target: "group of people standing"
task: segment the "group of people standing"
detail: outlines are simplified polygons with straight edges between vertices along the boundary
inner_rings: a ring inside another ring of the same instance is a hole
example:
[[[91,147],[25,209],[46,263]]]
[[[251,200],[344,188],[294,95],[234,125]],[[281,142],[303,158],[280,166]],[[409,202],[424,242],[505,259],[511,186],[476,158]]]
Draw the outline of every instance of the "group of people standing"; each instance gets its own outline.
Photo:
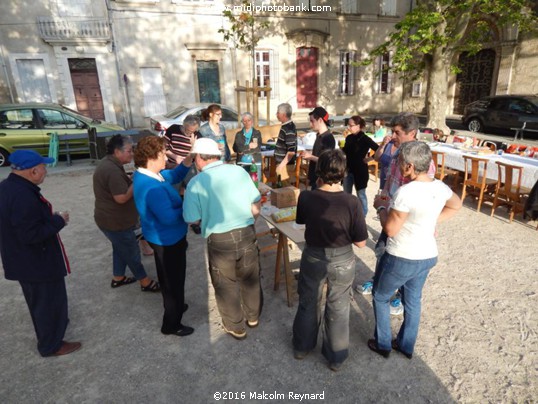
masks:
[[[377,260],[372,288],[376,324],[373,338],[367,342],[370,349],[387,358],[393,348],[411,359],[418,332],[422,289],[428,274],[437,261],[435,234],[437,224],[453,216],[461,206],[461,201],[445,184],[433,178],[431,153],[427,144],[416,141],[419,120],[412,114],[398,114],[390,123],[392,134],[386,136],[380,146],[364,134],[365,120],[356,114],[347,122],[350,132],[341,151],[337,149],[335,139],[329,129],[329,115],[323,107],[316,107],[309,115],[310,126],[317,134],[312,150],[303,152],[303,158],[309,162],[308,178],[311,189],[300,193],[295,221],[305,225],[306,244],[302,253],[298,283],[299,302],[293,325],[293,349],[295,359],[303,359],[315,348],[321,321],[323,287],[327,284],[322,350],[331,370],[338,371],[348,356],[350,306],[355,276],[355,254],[352,246],[365,247],[368,236],[365,218],[368,211],[366,193],[368,174],[365,158],[370,149],[375,151],[375,157],[387,165],[382,186],[384,192],[373,200],[383,229],[376,245]],[[183,322],[184,313],[188,310],[184,289],[188,259],[188,224],[195,225],[207,242],[208,268],[224,330],[237,340],[247,338],[247,327],[258,327],[263,300],[260,278],[259,253],[254,225],[261,208],[261,196],[247,172],[239,165],[229,164],[230,154],[219,105],[211,105],[204,113],[205,125],[193,116],[187,117],[183,124],[169,129],[164,138],[147,137],[140,140],[135,150],[129,137],[118,135],[112,137],[107,146],[107,155],[99,164],[94,173],[95,223],[112,244],[112,289],[139,281],[142,292],[161,292],[164,309],[161,330],[164,335],[187,336],[195,331]],[[63,341],[67,320],[67,300],[63,278],[70,268],[58,233],[70,221],[67,213],[54,213],[38,188],[45,176],[48,159],[28,150],[14,152],[10,157],[13,172],[0,185],[0,247],[6,278],[20,281],[35,326],[39,351],[43,356],[67,354],[80,348],[80,344]],[[276,117],[282,124],[276,144],[275,161],[283,169],[294,164],[297,152],[297,135],[290,104],[279,104]],[[249,163],[260,158],[261,135],[252,125],[252,115],[242,115],[244,128],[237,133],[233,148],[239,162]],[[138,220],[145,238],[153,250],[158,281],[149,279],[142,264],[136,233]],[[396,338],[392,340],[390,324],[390,299],[398,290],[405,310],[403,324]],[[133,160],[137,168],[133,175],[125,173],[124,165]],[[49,264],[45,272],[35,270],[46,259]],[[125,276],[127,266],[135,277]],[[385,129],[376,118],[377,130]],[[358,196],[351,194],[354,185]]]

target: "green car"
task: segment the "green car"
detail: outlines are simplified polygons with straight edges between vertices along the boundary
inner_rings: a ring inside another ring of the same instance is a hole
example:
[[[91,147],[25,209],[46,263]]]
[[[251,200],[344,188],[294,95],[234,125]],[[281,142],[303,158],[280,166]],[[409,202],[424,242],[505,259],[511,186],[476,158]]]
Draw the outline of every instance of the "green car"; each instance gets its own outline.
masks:
[[[17,149],[32,149],[43,155],[48,155],[50,137],[55,131],[58,135],[67,134],[87,134],[89,128],[96,128],[97,132],[119,131],[124,130],[121,126],[111,123],[104,122],[86,117],[64,106],[57,104],[28,103],[20,104],[0,104],[0,166],[8,165],[8,156]],[[79,149],[75,153],[87,153],[88,139],[74,139],[69,141],[69,149]]]

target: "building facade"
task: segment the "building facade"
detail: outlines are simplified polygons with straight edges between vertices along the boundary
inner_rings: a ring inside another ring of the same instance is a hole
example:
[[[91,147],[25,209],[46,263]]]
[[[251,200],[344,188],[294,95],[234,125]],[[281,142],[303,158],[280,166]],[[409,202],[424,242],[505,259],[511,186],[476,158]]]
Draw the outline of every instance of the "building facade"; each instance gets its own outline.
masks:
[[[298,113],[304,113],[321,104],[332,114],[390,114],[401,110],[424,111],[424,81],[405,82],[385,70],[392,63],[390,51],[370,66],[358,66],[354,63],[364,59],[372,49],[384,41],[395,25],[413,5],[412,0],[381,0],[368,2],[357,0],[292,0],[285,3],[257,0],[252,3],[256,17],[269,21],[270,27],[257,33],[260,38],[254,53],[254,68],[251,54],[223,41],[219,28],[229,29],[228,20],[221,15],[225,7],[234,7],[234,2],[215,0],[13,0],[0,16],[0,103],[39,101],[61,103],[93,118],[115,122],[127,127],[147,127],[149,116],[169,110],[185,103],[217,102],[237,108],[235,91],[237,80],[243,85],[255,75],[258,85],[270,87],[271,120],[279,102],[289,102]],[[449,81],[450,113],[461,113],[462,106],[482,95],[509,93],[537,93],[536,69],[538,44],[536,38],[520,38],[515,30],[499,30],[489,47],[473,57],[460,56],[463,72]],[[261,92],[260,113],[266,111],[267,94]],[[270,9],[270,5],[294,7],[292,11],[283,9]]]

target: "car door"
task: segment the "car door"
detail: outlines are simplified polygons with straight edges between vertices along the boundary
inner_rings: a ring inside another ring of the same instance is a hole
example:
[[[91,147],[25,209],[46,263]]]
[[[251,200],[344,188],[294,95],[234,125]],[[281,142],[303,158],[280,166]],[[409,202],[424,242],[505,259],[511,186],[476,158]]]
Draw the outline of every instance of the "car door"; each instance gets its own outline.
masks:
[[[10,155],[14,150],[25,149],[32,149],[43,155],[48,154],[48,140],[40,127],[36,116],[31,108],[21,108],[19,109],[10,109],[0,111],[0,148],[5,149]]]
[[[510,128],[509,123],[511,120],[511,114],[508,109],[509,102],[509,98],[495,98],[491,100],[491,101],[486,111],[484,122],[485,126],[487,127],[503,129]]]
[[[87,131],[88,125],[84,122],[65,111],[46,108],[40,108],[36,110],[40,119],[45,135],[49,140],[52,133],[56,133],[59,135],[74,135],[72,139],[60,140],[60,149],[66,149],[66,142],[71,150],[84,148],[88,148],[88,133]]]

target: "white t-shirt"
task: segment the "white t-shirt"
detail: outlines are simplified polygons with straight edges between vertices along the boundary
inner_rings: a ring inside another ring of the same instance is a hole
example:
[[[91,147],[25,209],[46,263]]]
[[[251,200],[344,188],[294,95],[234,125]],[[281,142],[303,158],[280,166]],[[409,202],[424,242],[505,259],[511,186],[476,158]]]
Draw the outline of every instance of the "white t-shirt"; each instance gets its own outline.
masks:
[[[414,181],[400,187],[392,199],[391,208],[408,214],[407,218],[396,236],[388,238],[386,251],[392,255],[407,259],[418,260],[436,257],[438,252],[434,233],[438,217],[447,201],[452,195],[452,190],[441,181],[435,180],[431,182],[422,182]]]

